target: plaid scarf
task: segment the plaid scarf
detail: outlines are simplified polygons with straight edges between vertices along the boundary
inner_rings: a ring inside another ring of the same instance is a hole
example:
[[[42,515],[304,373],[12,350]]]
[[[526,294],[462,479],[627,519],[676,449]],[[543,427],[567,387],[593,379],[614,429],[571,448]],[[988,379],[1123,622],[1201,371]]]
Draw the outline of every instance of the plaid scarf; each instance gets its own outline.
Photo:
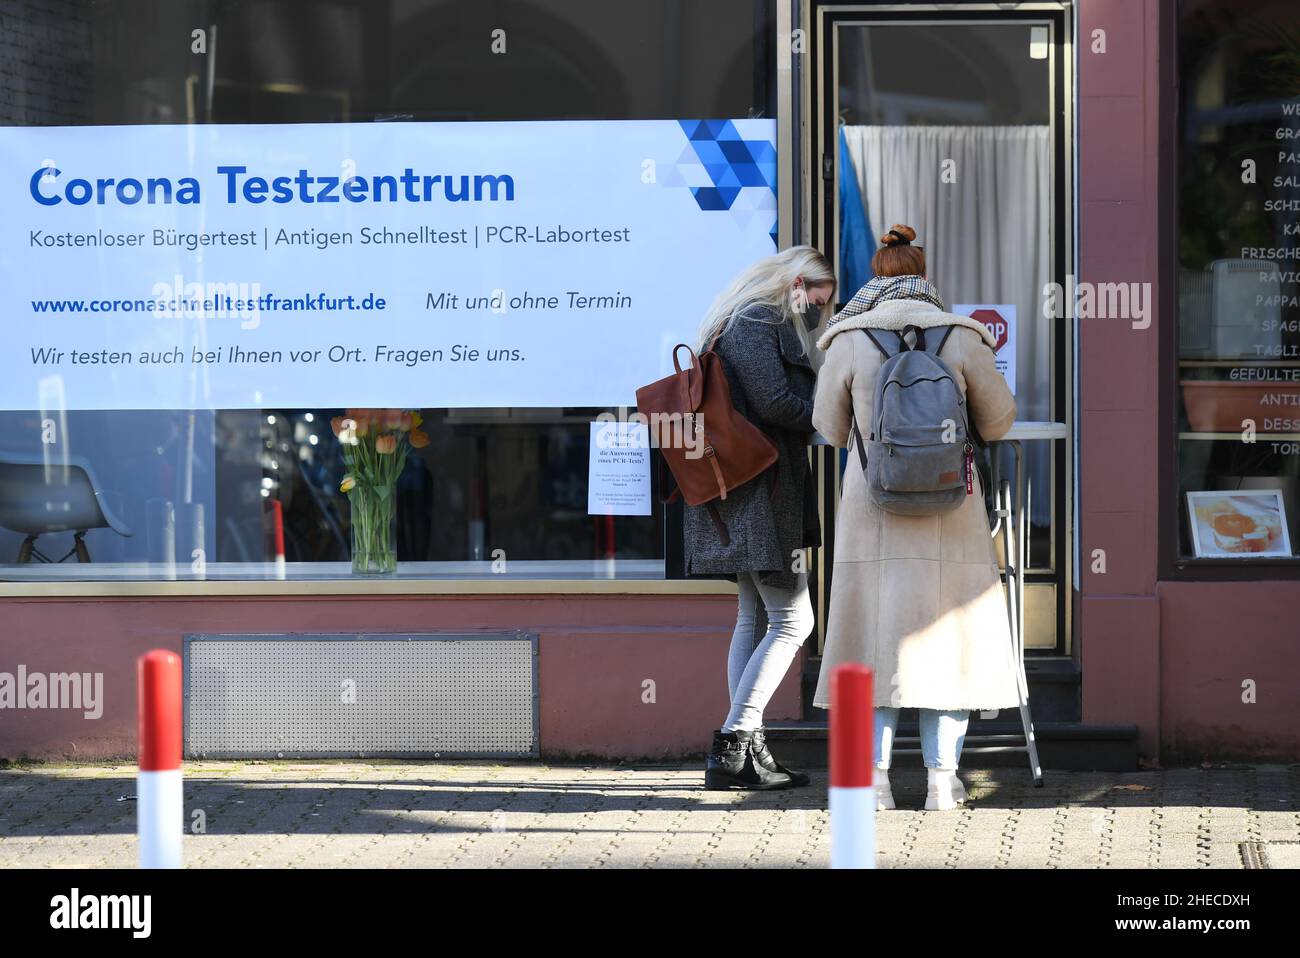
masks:
[[[877,276],[867,282],[840,311],[827,322],[827,330],[843,319],[872,309],[881,302],[900,299],[915,300],[929,302],[942,311],[946,311],[946,307],[934,285],[921,276],[914,274],[888,277]]]

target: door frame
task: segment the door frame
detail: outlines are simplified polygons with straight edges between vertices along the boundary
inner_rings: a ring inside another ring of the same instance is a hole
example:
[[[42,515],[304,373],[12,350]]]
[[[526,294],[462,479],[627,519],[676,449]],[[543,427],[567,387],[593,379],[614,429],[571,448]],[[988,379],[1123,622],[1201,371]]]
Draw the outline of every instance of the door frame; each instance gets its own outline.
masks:
[[[1002,22],[1023,22],[1049,26],[1049,123],[1053,154],[1052,172],[1053,200],[1049,217],[1051,280],[1065,285],[1069,276],[1078,276],[1077,157],[1077,66],[1074,43],[1077,32],[1077,7],[1069,0],[1040,2],[846,3],[829,0],[796,0],[806,48],[797,75],[802,122],[798,123],[798,226],[803,240],[837,262],[839,226],[838,193],[839,170],[838,123],[828,130],[826,118],[839,116],[838,46],[830,41],[838,27],[879,23],[948,24]],[[1051,583],[1055,588],[1056,646],[1026,650],[1036,656],[1072,656],[1077,650],[1072,632],[1079,571],[1077,468],[1078,327],[1067,317],[1053,322],[1050,349],[1054,358],[1050,404],[1052,418],[1067,425],[1068,439],[1054,441],[1050,470],[1054,520],[1049,548],[1056,570],[1029,567],[1025,576],[1027,585]],[[833,547],[833,509],[839,498],[839,471],[832,449],[814,457],[826,534],[810,568],[814,576],[818,613],[817,647],[822,645],[832,571],[826,550]]]

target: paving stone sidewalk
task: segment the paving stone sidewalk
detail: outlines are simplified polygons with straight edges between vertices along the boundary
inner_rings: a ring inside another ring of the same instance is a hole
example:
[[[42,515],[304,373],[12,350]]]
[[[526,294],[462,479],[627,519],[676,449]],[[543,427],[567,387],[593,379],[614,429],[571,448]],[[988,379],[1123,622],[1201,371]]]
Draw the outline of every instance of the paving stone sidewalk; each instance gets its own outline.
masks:
[[[190,867],[826,867],[830,858],[825,772],[806,788],[768,793],[704,792],[701,771],[693,765],[612,767],[487,763],[293,761],[205,762],[186,766],[186,823],[206,830],[185,836],[185,864]],[[1025,769],[963,770],[971,799],[960,812],[923,812],[924,771],[898,768],[891,774],[899,810],[877,814],[877,840],[881,867],[1016,868],[1242,868],[1262,861],[1270,867],[1294,866],[1300,839],[1300,764],[1108,773],[1047,772],[1045,788],[1033,789]],[[133,766],[42,765],[0,771],[0,866],[4,868],[134,866],[136,852]]]

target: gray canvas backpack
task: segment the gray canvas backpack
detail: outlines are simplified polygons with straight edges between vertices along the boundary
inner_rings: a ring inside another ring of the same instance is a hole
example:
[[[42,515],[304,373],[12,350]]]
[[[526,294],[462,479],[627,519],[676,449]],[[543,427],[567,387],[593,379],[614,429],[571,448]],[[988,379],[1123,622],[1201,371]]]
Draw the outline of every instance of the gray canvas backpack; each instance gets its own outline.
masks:
[[[927,348],[925,330],[911,325],[899,333],[862,329],[884,356],[874,394],[873,417],[865,445],[855,418],[853,437],[872,501],[885,512],[913,516],[939,515],[956,509],[973,490],[972,465],[974,447],[965,399],[952,369],[937,356],[954,326],[930,328],[932,348]],[[905,336],[909,330],[915,330],[915,346],[909,346]]]

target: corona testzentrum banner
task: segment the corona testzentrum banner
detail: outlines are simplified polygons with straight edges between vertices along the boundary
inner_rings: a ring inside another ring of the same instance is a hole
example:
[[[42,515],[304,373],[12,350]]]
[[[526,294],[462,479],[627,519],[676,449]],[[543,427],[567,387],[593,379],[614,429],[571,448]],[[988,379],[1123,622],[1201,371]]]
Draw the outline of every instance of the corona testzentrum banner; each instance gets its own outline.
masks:
[[[671,372],[671,345],[689,340],[713,297],[739,269],[776,249],[776,125],[770,120],[691,120],[21,128],[0,128],[0,285],[6,334],[0,347],[0,409],[605,406],[634,403],[635,388]]]

